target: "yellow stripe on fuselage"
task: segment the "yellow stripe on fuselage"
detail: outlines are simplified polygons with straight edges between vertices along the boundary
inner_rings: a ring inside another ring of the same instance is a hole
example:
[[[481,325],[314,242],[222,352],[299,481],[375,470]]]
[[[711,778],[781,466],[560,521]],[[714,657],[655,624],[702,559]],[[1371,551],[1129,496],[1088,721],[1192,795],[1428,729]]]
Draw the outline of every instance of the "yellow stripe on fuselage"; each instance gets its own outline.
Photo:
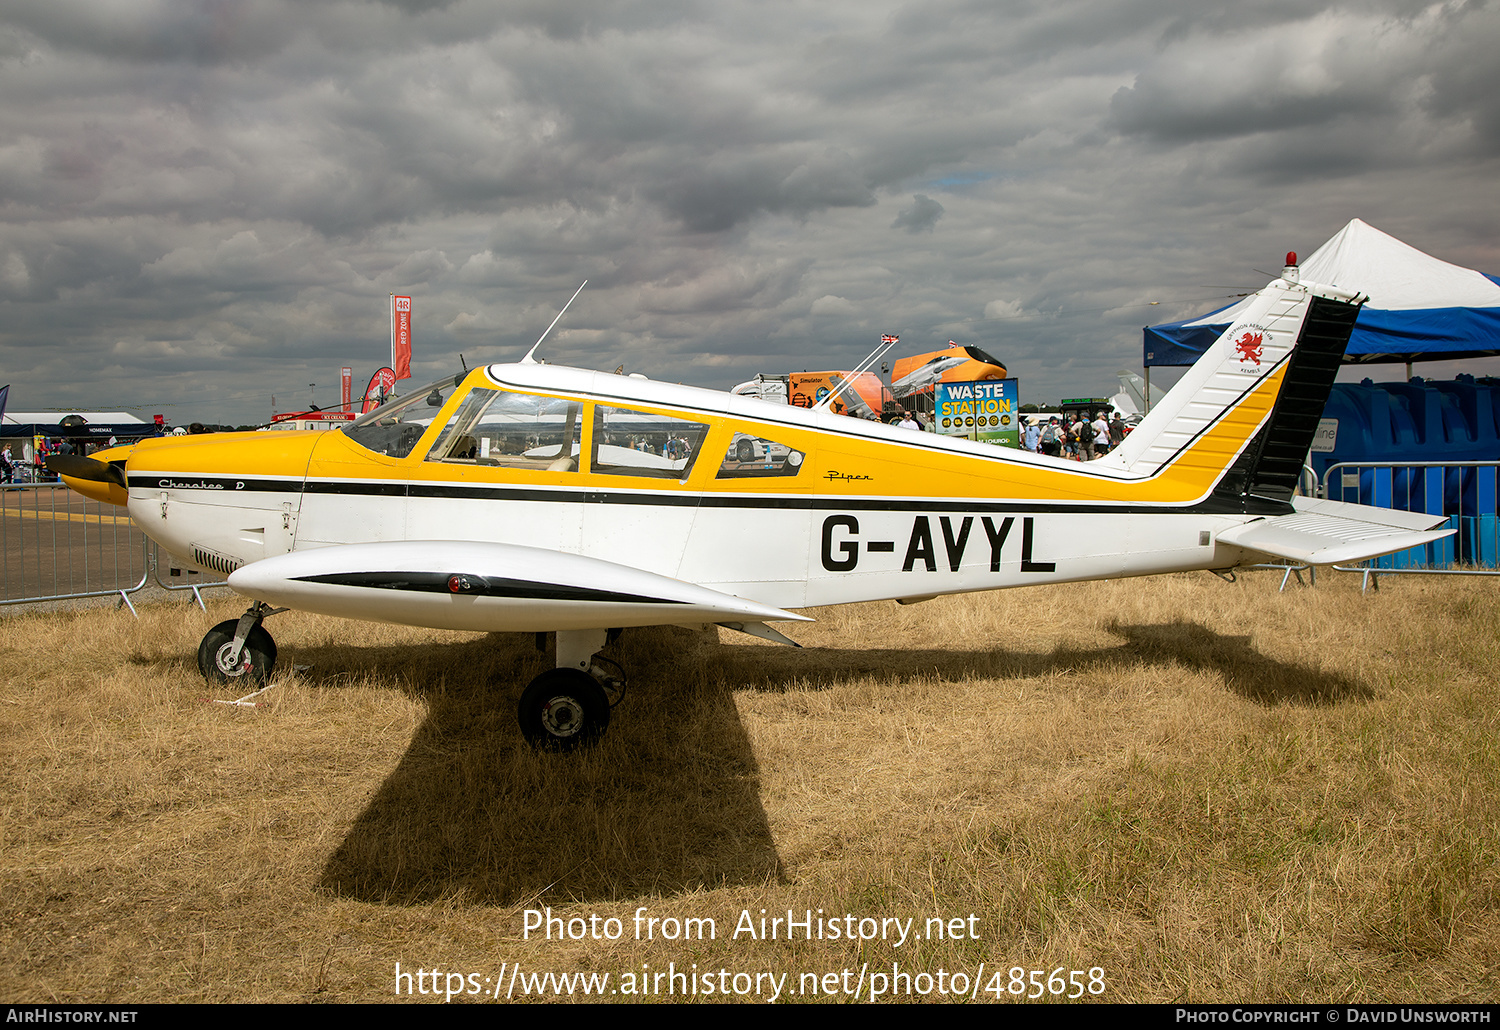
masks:
[[[127,462],[127,472],[159,471],[177,474],[227,475],[287,479],[299,479],[304,476],[313,446],[326,431],[281,431],[219,433],[147,439],[136,445]]]
[[[934,447],[903,447],[879,441],[823,435],[817,455],[815,479],[834,471],[872,475],[833,492],[845,495],[1004,499],[1021,501],[1102,502],[1181,505],[1204,498],[1268,416],[1278,394],[1285,366],[1269,376],[1157,474],[1141,479],[1116,478],[1090,468],[1089,463],[985,459]],[[996,448],[1002,456],[1016,453]]]
[[[339,431],[217,434],[143,441],[130,456],[130,471],[292,480],[361,480],[549,488],[597,488],[612,491],[681,492],[705,495],[816,494],[835,497],[928,498],[1178,505],[1191,504],[1205,497],[1269,415],[1285,378],[1285,363],[1267,375],[1169,463],[1149,476],[1134,478],[1083,463],[1030,458],[999,447],[981,456],[950,447],[931,435],[914,432],[890,439],[865,436],[853,419],[848,433],[814,425],[815,417],[795,408],[765,421],[733,414],[541,390],[524,391],[583,403],[580,471],[551,471],[425,461],[425,455],[474,385],[494,388],[478,371],[448,398],[408,457],[394,458],[369,451]],[[595,403],[709,425],[689,478],[684,481],[593,473],[588,470]],[[803,467],[797,476],[718,479],[716,473],[737,432],[758,436],[804,453]]]

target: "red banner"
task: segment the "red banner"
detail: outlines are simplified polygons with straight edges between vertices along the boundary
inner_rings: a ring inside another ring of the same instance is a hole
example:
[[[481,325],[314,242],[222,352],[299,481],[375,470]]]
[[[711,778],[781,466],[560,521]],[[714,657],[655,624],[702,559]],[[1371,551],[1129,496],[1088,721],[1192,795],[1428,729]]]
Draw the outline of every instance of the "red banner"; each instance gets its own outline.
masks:
[[[352,368],[346,366],[341,368],[341,410],[348,411],[351,407],[352,375]]]
[[[412,314],[410,297],[392,295],[392,360],[391,367],[394,371],[396,379],[411,378],[410,366],[412,349]]]
[[[379,405],[394,387],[396,379],[393,369],[388,368],[380,368],[372,377],[367,386],[361,409],[361,413],[369,412]]]

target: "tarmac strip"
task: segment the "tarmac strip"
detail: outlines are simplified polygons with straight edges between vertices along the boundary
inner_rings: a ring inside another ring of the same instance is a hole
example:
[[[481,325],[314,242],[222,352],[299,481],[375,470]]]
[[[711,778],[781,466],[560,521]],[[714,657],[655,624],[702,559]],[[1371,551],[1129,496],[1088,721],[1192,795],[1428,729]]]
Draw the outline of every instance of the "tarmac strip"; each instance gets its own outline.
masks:
[[[132,524],[128,513],[117,516],[110,516],[79,513],[8,509],[0,512],[4,517],[56,522],[59,521],[87,523],[101,525],[109,525]]]

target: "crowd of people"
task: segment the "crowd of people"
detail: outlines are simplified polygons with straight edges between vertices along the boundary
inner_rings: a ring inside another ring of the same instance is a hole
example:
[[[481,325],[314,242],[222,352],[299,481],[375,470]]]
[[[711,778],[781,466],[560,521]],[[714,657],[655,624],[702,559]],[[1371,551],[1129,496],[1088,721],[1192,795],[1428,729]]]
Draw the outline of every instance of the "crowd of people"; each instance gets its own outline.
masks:
[[[1122,442],[1129,430],[1117,412],[1112,418],[1107,418],[1103,412],[1081,414],[1071,422],[1060,416],[1051,416],[1044,424],[1035,418],[1029,421],[1022,437],[1022,445],[1031,452],[1083,461],[1090,461],[1107,454]]]
[[[1108,418],[1106,412],[1088,412],[1071,419],[1061,416],[1052,416],[1044,421],[1042,416],[1023,416],[1019,444],[1030,452],[1088,462],[1109,453],[1123,441],[1129,429],[1118,413]],[[901,428],[932,431],[931,422],[924,422],[920,413],[905,410],[895,424]]]
[[[24,455],[13,452],[9,441],[0,447],[0,483],[7,484],[55,480],[55,476],[45,469],[45,460],[52,455],[86,455],[116,444],[116,438],[110,437],[108,441],[88,440],[74,440],[64,437],[36,436],[31,446],[23,447]]]

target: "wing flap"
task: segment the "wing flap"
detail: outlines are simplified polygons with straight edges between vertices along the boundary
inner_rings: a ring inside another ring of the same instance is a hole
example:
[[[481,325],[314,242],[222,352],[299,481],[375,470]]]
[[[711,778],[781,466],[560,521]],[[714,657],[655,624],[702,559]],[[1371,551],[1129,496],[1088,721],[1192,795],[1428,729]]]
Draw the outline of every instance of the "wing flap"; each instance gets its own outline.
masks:
[[[1296,498],[1294,514],[1256,520],[1217,534],[1219,542],[1280,558],[1315,565],[1326,565],[1363,560],[1443,539],[1455,531],[1450,528],[1437,529],[1447,521],[1444,516],[1375,508],[1332,501]]]

